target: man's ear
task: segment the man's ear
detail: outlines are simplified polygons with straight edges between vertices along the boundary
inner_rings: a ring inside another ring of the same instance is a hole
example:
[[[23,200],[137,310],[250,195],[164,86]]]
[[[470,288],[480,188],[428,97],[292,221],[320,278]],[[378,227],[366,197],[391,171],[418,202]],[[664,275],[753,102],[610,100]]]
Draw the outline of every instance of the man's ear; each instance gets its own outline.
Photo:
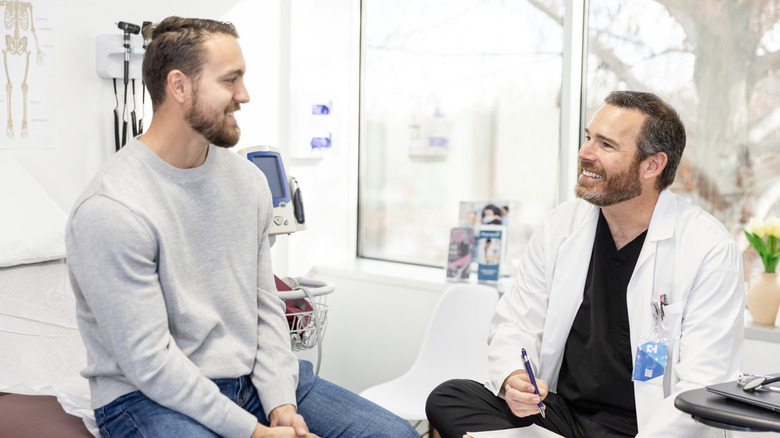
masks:
[[[662,172],[665,168],[668,162],[668,156],[663,152],[659,152],[648,157],[644,161],[644,166],[643,177],[646,179],[650,179],[655,177],[659,177]]]
[[[180,104],[186,102],[190,95],[189,89],[191,85],[189,77],[179,70],[175,69],[169,72],[167,76],[167,89],[172,99]]]

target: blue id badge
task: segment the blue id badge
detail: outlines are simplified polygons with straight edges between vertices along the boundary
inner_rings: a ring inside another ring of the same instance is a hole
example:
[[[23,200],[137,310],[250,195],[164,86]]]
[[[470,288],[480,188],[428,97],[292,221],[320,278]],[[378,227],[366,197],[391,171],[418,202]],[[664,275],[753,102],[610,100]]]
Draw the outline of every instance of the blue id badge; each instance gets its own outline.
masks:
[[[668,342],[664,339],[642,336],[637,350],[632,381],[644,382],[660,384],[662,383],[667,362],[668,350]]]
[[[652,383],[659,385],[663,384],[663,377],[667,363],[669,340],[663,337],[663,331],[661,323],[664,317],[664,308],[667,304],[667,299],[665,294],[661,294],[658,302],[651,302],[651,308],[653,317],[655,323],[653,333],[649,335],[644,334],[640,337],[635,359],[632,381]]]

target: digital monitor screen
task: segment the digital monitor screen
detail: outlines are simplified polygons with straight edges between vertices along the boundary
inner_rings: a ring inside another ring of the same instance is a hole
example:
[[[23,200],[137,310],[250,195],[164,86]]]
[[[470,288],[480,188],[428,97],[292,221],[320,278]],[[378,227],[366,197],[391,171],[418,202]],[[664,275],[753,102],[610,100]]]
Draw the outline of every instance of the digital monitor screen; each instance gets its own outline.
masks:
[[[253,162],[265,175],[268,181],[272,195],[275,198],[284,197],[285,194],[282,186],[283,182],[280,174],[277,156],[257,155],[252,157]]]

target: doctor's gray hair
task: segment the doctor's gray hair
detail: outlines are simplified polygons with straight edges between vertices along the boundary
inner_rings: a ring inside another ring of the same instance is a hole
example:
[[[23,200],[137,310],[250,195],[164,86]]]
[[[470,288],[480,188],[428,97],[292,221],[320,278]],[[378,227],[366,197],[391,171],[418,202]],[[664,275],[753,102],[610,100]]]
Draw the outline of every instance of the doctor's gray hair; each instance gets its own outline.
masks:
[[[650,156],[660,152],[666,153],[667,163],[656,183],[656,189],[662,190],[670,186],[674,180],[686,143],[686,136],[685,127],[676,110],[653,93],[630,91],[613,91],[605,99],[605,103],[628,109],[636,109],[647,116],[640,130],[637,140],[637,161],[641,161]]]
[[[143,36],[148,42],[142,65],[143,77],[151,98],[154,110],[164,102],[167,77],[170,71],[179,70],[187,76],[193,78],[197,78],[201,72],[205,61],[205,55],[204,44],[209,37],[221,34],[232,36],[238,39],[238,33],[233,24],[229,23],[206,19],[184,18],[173,16],[165,19],[155,26],[145,26],[143,30]]]

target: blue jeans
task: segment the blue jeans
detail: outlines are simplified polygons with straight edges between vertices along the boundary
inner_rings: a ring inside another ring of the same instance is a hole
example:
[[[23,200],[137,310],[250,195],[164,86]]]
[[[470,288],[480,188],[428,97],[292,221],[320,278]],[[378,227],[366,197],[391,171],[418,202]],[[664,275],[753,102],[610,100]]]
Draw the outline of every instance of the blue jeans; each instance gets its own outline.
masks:
[[[311,362],[299,361],[299,383],[296,393],[299,414],[303,416],[311,432],[322,438],[355,437],[419,438],[419,434],[404,420],[377,405],[314,375]],[[163,438],[176,437],[199,438],[214,438],[219,436],[189,417],[159,405],[145,396],[139,390],[119,397],[110,403],[95,410],[96,421],[104,438]],[[214,379],[221,392],[257,418],[260,424],[269,425],[255,388],[248,376],[232,379]]]

